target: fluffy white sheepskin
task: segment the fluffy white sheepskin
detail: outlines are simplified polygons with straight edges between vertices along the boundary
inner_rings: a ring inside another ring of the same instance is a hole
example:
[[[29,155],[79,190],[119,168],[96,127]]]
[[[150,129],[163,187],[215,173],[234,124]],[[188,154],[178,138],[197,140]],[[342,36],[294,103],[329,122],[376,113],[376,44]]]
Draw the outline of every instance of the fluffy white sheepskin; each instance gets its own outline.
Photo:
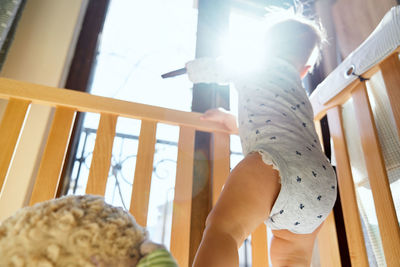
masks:
[[[52,266],[135,266],[141,257],[140,246],[148,238],[145,229],[139,226],[131,215],[120,208],[114,207],[105,203],[103,197],[86,195],[84,196],[68,196],[45,202],[21,209],[17,213],[0,224],[0,266],[39,266],[43,267]]]

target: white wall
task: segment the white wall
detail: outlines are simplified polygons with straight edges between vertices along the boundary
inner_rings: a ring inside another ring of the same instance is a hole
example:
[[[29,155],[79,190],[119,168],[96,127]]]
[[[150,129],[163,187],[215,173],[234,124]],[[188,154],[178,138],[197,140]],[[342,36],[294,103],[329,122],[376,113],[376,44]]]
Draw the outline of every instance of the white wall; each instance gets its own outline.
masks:
[[[3,77],[57,87],[64,87],[65,74],[69,67],[70,61],[87,5],[87,0],[28,0],[17,29],[16,34],[0,76]],[[38,164],[43,151],[52,116],[52,109],[45,106],[31,105],[22,134],[0,197],[0,220],[4,219],[21,207],[27,205],[38,168]],[[0,104],[0,113],[4,108],[4,100]]]

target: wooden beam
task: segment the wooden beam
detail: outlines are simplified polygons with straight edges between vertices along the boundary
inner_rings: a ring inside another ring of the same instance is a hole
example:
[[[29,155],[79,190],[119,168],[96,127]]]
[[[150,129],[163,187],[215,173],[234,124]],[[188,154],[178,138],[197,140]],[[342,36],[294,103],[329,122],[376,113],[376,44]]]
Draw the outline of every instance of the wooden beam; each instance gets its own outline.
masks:
[[[177,167],[175,189],[175,194],[173,206],[173,212],[170,249],[172,254],[175,258],[179,266],[189,266],[189,256],[191,221],[192,190],[193,178],[193,169],[194,147],[195,129],[181,126],[178,145],[178,150]]]
[[[25,100],[10,98],[0,124],[0,189],[0,193],[9,169],[15,150],[17,144],[24,124],[28,108],[30,104],[30,100]]]
[[[226,180],[229,175],[230,171],[230,135],[223,133],[213,133],[213,140],[212,157],[213,161],[212,178],[212,206],[214,206],[218,199]]]
[[[262,222],[251,235],[252,258],[252,266],[255,267],[260,267],[269,266],[268,255],[268,245],[267,230],[266,225]]]
[[[150,193],[151,182],[153,170],[153,162],[155,150],[157,123],[150,121],[142,121],[141,126],[137,156],[136,161],[135,173],[132,191],[130,210],[139,225],[145,227],[147,223],[148,208]]]
[[[67,149],[69,144],[70,136],[76,113],[73,109],[62,107],[57,107],[55,112],[54,117],[40,165],[30,200],[29,205],[44,201],[49,200],[55,197],[57,191]]]
[[[341,105],[345,103],[352,95],[351,93],[355,88],[359,86],[360,82],[358,79],[356,79],[346,87],[341,89],[338,93],[333,93],[338,89],[333,86],[331,87],[318,88],[312,93],[310,97],[310,101],[312,105],[314,114],[314,120],[320,120],[326,114],[327,110],[335,106]],[[378,63],[360,75],[364,78],[369,78],[376,73],[379,69]],[[328,90],[328,92],[324,92],[324,95],[332,95],[332,97],[323,101],[320,99],[321,95],[320,90]],[[389,58],[395,54],[398,54],[400,50],[400,45],[398,48],[384,59],[380,62],[384,62],[388,58]]]
[[[388,58],[383,61],[380,65],[380,67],[384,81],[387,93],[391,106],[397,129],[397,132],[400,139],[400,65],[399,54],[395,53]]]
[[[337,106],[328,110],[328,119],[330,134],[333,141],[335,154],[336,158],[338,182],[340,196],[342,203],[346,203],[342,207],[347,239],[348,243],[350,258],[352,266],[368,266],[368,259],[363,234],[360,217],[357,204],[355,188],[353,180],[345,135],[343,127],[342,113],[341,106]]]
[[[326,220],[325,220],[317,237],[318,241],[319,254],[320,262],[322,267],[341,267],[341,255],[340,253],[338,235],[335,220],[334,211],[331,211]],[[314,119],[315,128],[321,144],[321,148],[325,153],[321,123],[319,119]]]
[[[223,126],[218,123],[200,120],[201,113],[195,112],[187,112],[158,107],[144,104],[136,103],[115,99],[93,95],[86,93],[35,84],[2,78],[0,78],[0,97],[5,99],[16,98],[30,101],[34,103],[56,107],[59,106],[64,106],[75,109],[81,112],[90,112],[97,113],[112,114],[124,117],[142,120],[148,120],[175,125],[181,125],[194,128],[198,130],[209,132],[217,132],[234,133],[229,131]]]
[[[97,132],[95,146],[92,159],[86,190],[87,194],[101,195],[105,195],[106,185],[107,181],[111,162],[112,153],[112,149],[114,141],[115,132],[117,120],[117,116],[109,114],[101,114],[99,126]]]
[[[387,265],[390,266],[398,266],[400,251],[400,231],[389,184],[386,170],[378,137],[374,119],[368,97],[365,82],[362,82],[353,92],[353,99],[356,116],[366,165],[371,188],[374,200],[381,238]]]
[[[318,239],[318,244],[320,255],[320,261],[322,267],[342,267],[341,260],[338,242],[336,229],[335,220],[333,212],[331,212],[325,221],[317,237]]]

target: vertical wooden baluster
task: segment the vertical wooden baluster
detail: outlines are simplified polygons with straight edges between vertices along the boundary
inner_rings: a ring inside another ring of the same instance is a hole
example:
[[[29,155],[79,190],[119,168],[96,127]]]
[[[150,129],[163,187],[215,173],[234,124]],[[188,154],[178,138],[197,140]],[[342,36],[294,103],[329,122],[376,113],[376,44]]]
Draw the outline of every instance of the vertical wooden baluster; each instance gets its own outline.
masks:
[[[324,151],[324,147],[323,143],[324,145],[323,139],[322,130],[320,121],[314,121],[314,123],[315,129],[318,135],[318,136],[321,146],[322,151]]]
[[[14,154],[16,146],[20,136],[21,130],[23,126],[26,116],[30,101],[23,100],[11,98],[8,102],[7,106],[0,124],[0,189],[0,193],[10,166],[12,158]]]
[[[380,64],[380,67],[385,84],[386,89],[397,128],[397,131],[400,139],[400,79],[400,65],[399,54],[395,53]]]
[[[255,267],[260,267],[269,266],[268,255],[268,247],[267,230],[266,225],[262,222],[252,234],[251,236],[252,256],[252,266]]]
[[[71,133],[75,116],[75,110],[65,107],[57,107],[55,112],[54,117],[47,142],[40,165],[38,173],[30,200],[30,205],[54,198],[56,194],[63,165],[70,138]]]
[[[326,267],[341,267],[341,261],[338,241],[335,221],[333,211],[332,211],[325,221],[317,237],[318,241],[318,247],[319,249],[321,266]],[[322,135],[322,131],[320,121],[314,121],[316,131],[318,135],[321,145],[322,151],[324,148]]]
[[[374,200],[375,206],[386,262],[388,266],[398,266],[400,251],[400,231],[392,197],[382,154],[374,120],[366,89],[365,83],[360,83],[352,94],[356,116],[359,128],[359,132],[365,159],[370,184]]]
[[[193,171],[194,149],[194,141],[195,131],[194,129],[182,126],[180,130],[178,149],[177,170],[176,175],[175,194],[173,206],[173,213],[171,235],[171,252],[178,262],[178,265],[184,267],[189,266],[189,256],[190,234],[191,207],[192,197]]]
[[[345,135],[343,127],[342,115],[340,106],[337,106],[328,110],[328,119],[330,134],[333,141],[337,165],[337,169],[338,183],[341,202],[343,203],[342,207],[348,245],[351,262],[353,266],[368,266],[368,259],[362,229],[360,217],[358,209],[355,190],[354,183],[351,171],[350,163]]]
[[[320,256],[320,262],[322,267],[338,267],[342,266],[341,261],[338,243],[337,236],[335,220],[334,215],[332,211],[324,222],[323,226],[318,234],[318,244]]]
[[[115,132],[117,120],[117,116],[110,114],[101,114],[101,116],[96,138],[95,146],[92,159],[86,191],[87,194],[101,195],[105,194],[106,185],[110,167],[112,154],[112,149],[114,141]]]
[[[213,135],[213,149],[212,153],[213,157],[212,194],[212,205],[214,206],[219,196],[227,178],[230,172],[230,135],[223,133],[214,132]]]
[[[152,121],[148,121],[142,120],[141,127],[136,163],[134,181],[132,191],[130,210],[139,225],[146,226],[151,183],[153,168],[153,162],[155,150],[156,136],[156,131],[157,123]]]

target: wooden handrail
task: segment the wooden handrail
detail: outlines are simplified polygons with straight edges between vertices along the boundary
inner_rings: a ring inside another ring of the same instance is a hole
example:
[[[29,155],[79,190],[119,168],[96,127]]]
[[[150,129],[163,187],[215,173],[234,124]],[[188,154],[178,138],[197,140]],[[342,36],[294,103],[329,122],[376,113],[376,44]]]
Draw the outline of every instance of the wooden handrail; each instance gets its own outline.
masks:
[[[351,92],[360,84],[360,80],[356,79],[351,83],[336,94],[332,93],[336,91],[334,87],[324,87],[323,90],[330,90],[330,92],[325,92],[325,95],[332,95],[332,97],[328,99],[323,102],[321,102],[319,98],[319,94],[321,94],[321,89],[319,88],[312,93],[310,97],[310,101],[312,105],[314,113],[314,119],[319,120],[326,115],[327,110],[332,108],[336,106],[344,104],[351,96]],[[380,70],[378,63],[360,75],[367,79],[371,78],[374,74]],[[379,62],[383,62],[387,59],[395,55],[397,55],[400,51],[400,47],[394,51],[382,60]]]
[[[147,120],[193,128],[197,130],[209,132],[223,132],[233,134],[238,133],[229,131],[218,123],[205,121],[200,120],[201,113],[180,111],[143,104],[108,98],[71,90],[52,87],[35,84],[2,78],[0,78],[0,98],[7,99],[13,98],[27,100],[36,103],[49,106],[63,106],[71,108],[81,112],[89,112],[111,114],[141,120]]]

